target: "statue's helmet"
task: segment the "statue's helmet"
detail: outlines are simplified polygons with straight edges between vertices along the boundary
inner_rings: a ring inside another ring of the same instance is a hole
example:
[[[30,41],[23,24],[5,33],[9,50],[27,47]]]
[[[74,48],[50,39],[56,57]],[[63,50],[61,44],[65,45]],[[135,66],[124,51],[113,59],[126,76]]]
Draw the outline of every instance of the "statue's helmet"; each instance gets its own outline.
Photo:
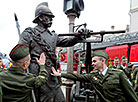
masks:
[[[51,11],[48,7],[48,3],[47,2],[43,2],[41,3],[36,7],[35,14],[35,20],[34,18],[33,23],[37,23],[37,20],[39,16],[44,15],[51,16],[49,17],[54,18],[55,17]]]

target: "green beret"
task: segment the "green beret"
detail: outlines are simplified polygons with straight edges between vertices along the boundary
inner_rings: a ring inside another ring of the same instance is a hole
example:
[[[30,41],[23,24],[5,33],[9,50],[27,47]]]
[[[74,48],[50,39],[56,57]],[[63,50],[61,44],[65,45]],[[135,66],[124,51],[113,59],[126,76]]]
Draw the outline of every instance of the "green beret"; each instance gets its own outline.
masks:
[[[124,55],[123,57],[122,55],[121,60],[123,59],[127,59]]]
[[[135,64],[132,63],[128,63],[128,68],[130,68]]]
[[[9,55],[12,60],[14,61],[19,60],[27,56],[28,54],[29,56],[29,47],[24,44],[20,43],[22,44],[17,44],[11,51]]]
[[[95,51],[93,54],[93,56],[97,56],[104,57],[107,61],[109,59],[109,55],[104,51]]]
[[[114,60],[118,60],[116,59],[120,60],[118,59],[120,58],[116,57],[115,56]]]

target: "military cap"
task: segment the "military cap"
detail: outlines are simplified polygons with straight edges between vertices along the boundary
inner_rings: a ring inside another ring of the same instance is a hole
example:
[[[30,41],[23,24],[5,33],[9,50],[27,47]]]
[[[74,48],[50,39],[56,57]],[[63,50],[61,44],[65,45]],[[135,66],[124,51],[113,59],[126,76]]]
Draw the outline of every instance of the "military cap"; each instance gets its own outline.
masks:
[[[109,59],[109,55],[104,51],[96,51],[93,53],[93,57],[96,56],[104,57],[107,61]]]
[[[120,58],[116,57],[113,59],[116,60]]]
[[[19,60],[27,56],[28,54],[29,56],[29,47],[27,45],[20,43],[21,44],[17,44],[11,51],[9,55],[12,60],[14,61]]]
[[[128,68],[130,68],[135,64],[132,63],[128,63]]]
[[[123,57],[122,55],[121,60],[123,59],[127,59],[124,55]]]

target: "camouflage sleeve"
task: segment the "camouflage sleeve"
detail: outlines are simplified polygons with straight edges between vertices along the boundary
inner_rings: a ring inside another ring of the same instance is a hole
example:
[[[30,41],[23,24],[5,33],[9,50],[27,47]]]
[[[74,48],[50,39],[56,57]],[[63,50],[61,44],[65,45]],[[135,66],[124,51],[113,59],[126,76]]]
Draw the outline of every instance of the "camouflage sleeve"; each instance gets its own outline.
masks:
[[[61,76],[62,77],[73,80],[78,81],[82,81],[89,82],[90,80],[89,81],[90,77],[89,79],[90,75],[89,74],[87,75],[76,74],[70,73],[62,73]]]
[[[29,87],[33,87],[36,88],[42,85],[47,81],[48,77],[48,73],[45,68],[45,65],[40,65],[40,71],[38,76],[35,75],[30,73],[29,76],[30,77],[26,85]]]
[[[121,72],[119,75],[121,85],[123,90],[126,95],[125,95],[127,99],[128,100],[130,100],[127,102],[138,102],[138,98],[130,82],[124,72]]]

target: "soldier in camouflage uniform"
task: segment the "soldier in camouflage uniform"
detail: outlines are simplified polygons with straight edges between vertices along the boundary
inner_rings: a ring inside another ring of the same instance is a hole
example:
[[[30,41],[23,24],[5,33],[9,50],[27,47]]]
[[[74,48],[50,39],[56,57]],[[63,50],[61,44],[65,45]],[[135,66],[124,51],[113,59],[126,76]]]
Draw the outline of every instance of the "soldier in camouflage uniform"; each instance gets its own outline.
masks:
[[[36,8],[35,15],[35,19],[32,21],[38,25],[33,28],[29,27],[25,29],[21,35],[20,42],[20,43],[24,43],[30,46],[31,62],[29,67],[29,71],[32,73],[37,75],[39,72],[39,67],[37,63],[36,62],[35,57],[39,58],[40,55],[43,51],[45,54],[47,59],[45,64],[46,66],[45,68],[47,69],[48,73],[52,73],[51,72],[51,66],[54,66],[56,69],[56,55],[55,53],[56,47],[67,47],[72,46],[76,44],[78,40],[78,37],[66,38],[62,38],[58,36],[55,32],[51,32],[48,28],[50,28],[52,24],[52,19],[55,17],[51,11],[48,7],[48,3],[46,2],[41,2]],[[57,77],[53,76],[52,76],[49,74],[48,79],[48,80],[45,85],[35,90],[37,102],[65,102],[65,99],[62,91],[58,82],[58,81]]]
[[[60,73],[56,72],[54,68],[52,68],[53,73],[51,73],[51,75],[56,76],[60,76],[65,78],[74,79],[72,80],[86,81],[91,83],[91,85],[95,90],[99,97],[101,102],[138,102],[138,98],[135,93],[133,88],[132,87],[128,82],[127,76],[125,74],[122,70],[120,70],[112,68],[108,68],[106,65],[106,63],[109,57],[107,53],[103,51],[97,51],[93,53],[94,57],[92,59],[92,64],[94,67],[94,72],[93,70],[90,74],[86,75],[67,73],[68,74],[62,73]]]

